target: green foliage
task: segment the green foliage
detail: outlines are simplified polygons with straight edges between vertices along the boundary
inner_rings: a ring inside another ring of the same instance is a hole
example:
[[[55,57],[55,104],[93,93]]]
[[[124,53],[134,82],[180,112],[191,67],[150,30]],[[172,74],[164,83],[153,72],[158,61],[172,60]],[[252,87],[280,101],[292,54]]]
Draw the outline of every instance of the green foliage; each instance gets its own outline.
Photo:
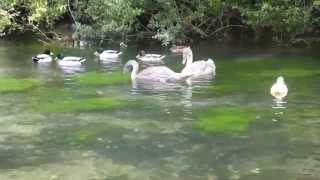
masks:
[[[77,15],[79,20],[85,14],[90,20],[89,24],[77,24],[77,32],[81,37],[86,38],[96,38],[105,39],[105,37],[109,37],[111,35],[125,35],[135,29],[133,25],[136,20],[136,17],[141,14],[142,10],[137,7],[136,8],[133,0],[92,0],[85,3],[79,4],[78,13]],[[85,12],[84,14],[83,10],[86,6]]]
[[[11,23],[10,19],[10,15],[7,11],[0,9],[0,32],[4,31],[6,27],[10,25]]]
[[[183,0],[179,3],[174,0],[169,0],[167,1],[158,1],[148,6],[156,7],[157,13],[153,15],[148,25],[156,33],[153,37],[158,40],[162,41],[163,45],[167,45],[172,42],[174,42],[178,39],[184,39],[189,34],[199,34],[203,36],[207,36],[207,34],[201,29],[200,24],[203,23],[203,18],[205,18],[208,5],[208,1],[198,1],[200,0],[192,1]]]
[[[306,11],[304,8],[292,5],[272,5],[272,3],[264,2],[260,7],[255,9],[245,8],[241,9],[244,16],[247,18],[246,21],[247,24],[252,26],[257,31],[262,28],[271,28],[275,34],[275,35],[280,41],[293,39],[297,34],[303,33],[306,26],[309,20],[309,11]]]
[[[277,42],[288,42],[294,40],[298,35],[303,33],[311,28],[316,29],[320,23],[319,13],[320,13],[319,0],[297,0],[293,1],[285,0],[271,0],[267,1],[263,0],[231,0],[227,1],[221,0],[159,0],[155,1],[139,0],[101,0],[79,1],[70,1],[70,11],[68,7],[68,1],[62,0],[55,0],[51,1],[45,0],[34,1],[30,0],[0,0],[0,31],[22,31],[31,30],[40,32],[44,29],[48,30],[53,29],[54,22],[69,15],[75,18],[75,30],[73,38],[88,40],[124,39],[127,35],[140,37],[140,31],[146,31],[155,39],[161,41],[163,45],[167,45],[171,43],[181,43],[186,42],[185,40],[195,36],[203,38],[208,38],[215,36],[228,37],[228,29],[232,27],[252,29],[255,33],[256,40],[263,36],[267,30]]]
[[[24,91],[36,86],[37,86],[41,83],[39,81],[32,79],[19,79],[5,78],[1,78],[0,81],[0,93],[18,92]]]
[[[195,117],[199,121],[195,123],[195,127],[199,128],[206,132],[215,133],[238,133],[245,132],[248,128],[251,121],[255,120],[255,114],[253,109],[245,108],[237,106],[224,106],[220,107],[211,107],[210,109],[204,110],[198,110],[200,111],[194,113]]]
[[[75,81],[80,84],[87,85],[115,85],[126,84],[130,82],[130,77],[126,75],[119,71],[115,72],[99,72],[93,71],[95,72],[88,72],[80,75],[75,78]]]
[[[31,0],[0,0],[0,32],[7,28],[9,32],[14,30],[21,31],[32,30],[37,31],[41,26],[42,23],[45,27],[49,27],[65,12],[66,8],[66,2],[63,0],[47,1],[49,0],[39,0],[35,1]]]

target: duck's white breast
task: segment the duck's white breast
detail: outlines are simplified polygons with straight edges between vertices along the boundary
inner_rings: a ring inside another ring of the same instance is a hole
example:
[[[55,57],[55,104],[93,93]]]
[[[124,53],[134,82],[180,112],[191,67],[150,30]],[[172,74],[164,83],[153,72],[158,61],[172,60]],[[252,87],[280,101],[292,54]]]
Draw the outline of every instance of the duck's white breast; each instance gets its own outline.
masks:
[[[271,95],[277,98],[283,98],[287,96],[288,90],[287,86],[285,84],[281,83],[277,83],[273,84],[273,85],[270,90]]]

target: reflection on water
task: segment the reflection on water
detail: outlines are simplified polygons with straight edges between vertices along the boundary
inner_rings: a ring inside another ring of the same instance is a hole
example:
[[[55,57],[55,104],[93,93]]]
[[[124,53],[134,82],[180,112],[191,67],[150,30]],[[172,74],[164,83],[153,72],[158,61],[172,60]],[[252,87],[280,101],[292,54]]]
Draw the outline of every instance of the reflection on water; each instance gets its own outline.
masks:
[[[83,72],[85,72],[86,67],[84,65],[74,66],[66,66],[60,65],[58,66],[61,71],[65,74],[73,74]]]
[[[120,69],[122,66],[122,59],[120,58],[116,58],[112,59],[100,60],[97,59],[95,60],[100,67],[110,70]]]
[[[287,102],[282,99],[273,99],[273,101],[272,108],[275,109],[283,109],[287,108]]]
[[[214,78],[193,81],[191,86],[183,84],[164,84],[140,82],[134,83],[104,83],[93,81],[91,77],[104,76],[101,72],[122,70],[122,63],[134,57],[137,52],[129,48],[122,60],[108,63],[90,59],[81,67],[61,67],[55,64],[32,64],[31,57],[43,49],[39,45],[15,42],[0,42],[0,82],[12,82],[0,87],[0,107],[0,180],[50,179],[77,180],[98,179],[127,179],[131,180],[158,179],[194,180],[231,179],[248,180],[255,179],[264,180],[277,179],[281,180],[294,179],[320,179],[319,165],[320,125],[319,99],[320,81],[318,66],[320,62],[309,54],[302,55],[283,52],[283,57],[273,51],[269,55],[249,52],[242,50],[229,49],[225,51],[213,48],[210,44],[200,45],[195,50],[196,59],[216,56],[217,73]],[[279,73],[288,78],[286,82],[292,89],[285,101],[272,101],[268,91],[274,79]],[[171,58],[166,64],[177,72],[182,70],[180,58]],[[21,78],[39,82],[22,88],[20,82],[11,80]],[[81,56],[92,55],[89,50],[70,49]],[[85,82],[74,79],[84,74]]]

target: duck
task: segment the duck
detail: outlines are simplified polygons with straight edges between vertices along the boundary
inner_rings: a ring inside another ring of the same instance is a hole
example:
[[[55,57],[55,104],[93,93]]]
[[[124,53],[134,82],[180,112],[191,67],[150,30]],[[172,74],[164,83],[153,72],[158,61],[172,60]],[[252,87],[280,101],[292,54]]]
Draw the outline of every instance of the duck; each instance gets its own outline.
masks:
[[[148,52],[148,54],[144,51],[142,50],[136,57],[138,60],[144,63],[163,63],[163,59],[165,58],[165,55],[155,54],[149,54]]]
[[[114,59],[118,59],[122,53],[122,52],[114,50],[98,50],[93,54],[99,58],[99,60],[105,60]]]
[[[119,46],[121,46],[119,47],[124,49],[128,47],[128,45],[123,42],[120,42]]]
[[[34,62],[41,63],[45,63],[52,62],[53,58],[52,56],[55,55],[48,49],[47,49],[42,53],[32,57],[32,59]]]
[[[56,58],[58,64],[62,66],[78,66],[82,65],[82,63],[86,61],[86,59],[82,57],[70,56],[65,56],[62,54],[58,54]]]
[[[183,55],[183,59],[182,64],[185,64],[185,66],[182,71],[181,73],[184,74],[192,74],[193,79],[194,78],[208,76],[213,76],[215,73],[216,67],[214,62],[213,59],[209,58],[206,60],[200,60],[193,62],[193,53],[190,47],[185,47],[187,48],[184,48],[182,53]]]
[[[270,94],[274,97],[279,100],[281,100],[285,97],[286,97],[288,93],[288,89],[286,84],[285,83],[284,78],[282,76],[278,76],[276,81],[272,86],[270,90]]]
[[[152,66],[145,69],[139,72],[139,65],[137,61],[133,60],[129,60],[124,66],[123,71],[128,72],[130,68],[131,70],[131,78],[132,82],[140,81],[145,82],[158,82],[166,84],[174,83],[179,82],[186,82],[189,86],[190,84],[190,80],[191,75],[181,74],[182,73],[177,73],[165,66]]]

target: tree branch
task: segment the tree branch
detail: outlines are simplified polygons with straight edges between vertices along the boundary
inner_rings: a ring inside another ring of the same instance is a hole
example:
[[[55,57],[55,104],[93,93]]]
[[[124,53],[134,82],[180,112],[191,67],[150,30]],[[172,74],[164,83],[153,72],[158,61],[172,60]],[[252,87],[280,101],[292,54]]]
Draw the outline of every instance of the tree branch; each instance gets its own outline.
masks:
[[[227,26],[223,26],[215,30],[214,32],[210,33],[209,37],[210,36],[212,36],[217,33],[225,29],[234,27],[241,28],[246,28],[246,26],[242,25],[225,25]]]
[[[75,18],[72,12],[70,4],[70,0],[68,0],[68,3],[67,7],[68,5],[68,10],[72,19],[77,26],[78,23]]]

